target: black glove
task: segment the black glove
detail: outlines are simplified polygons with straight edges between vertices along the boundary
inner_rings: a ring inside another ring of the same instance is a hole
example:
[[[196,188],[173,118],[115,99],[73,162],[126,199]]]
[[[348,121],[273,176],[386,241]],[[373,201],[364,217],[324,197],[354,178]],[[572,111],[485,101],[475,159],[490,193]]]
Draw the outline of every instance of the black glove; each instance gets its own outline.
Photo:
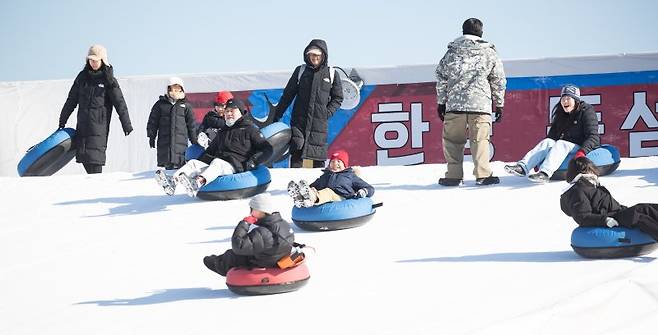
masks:
[[[494,113],[495,120],[492,122],[497,123],[501,122],[502,118],[503,111],[503,107],[496,107]]]
[[[442,122],[444,119],[446,111],[446,105],[444,104],[439,104],[438,103],[437,108],[438,115]]]
[[[155,148],[155,139],[154,137],[150,137],[149,140],[149,144],[151,148]]]
[[[253,170],[256,166],[256,165],[253,160],[249,159],[244,163],[244,167],[245,171]]]
[[[65,128],[65,124],[60,123],[58,127],[58,129],[62,129]]]

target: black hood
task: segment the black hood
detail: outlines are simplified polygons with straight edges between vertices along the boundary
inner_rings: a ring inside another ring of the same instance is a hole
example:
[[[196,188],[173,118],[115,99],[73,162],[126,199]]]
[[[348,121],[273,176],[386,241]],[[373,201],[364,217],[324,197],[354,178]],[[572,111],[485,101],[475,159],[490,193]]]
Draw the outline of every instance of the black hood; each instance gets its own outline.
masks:
[[[320,39],[313,39],[304,50],[303,53],[303,57],[304,61],[307,65],[312,66],[308,58],[306,53],[310,48],[315,47],[319,48],[323,52],[324,56],[321,64],[320,67],[327,66],[328,62],[328,51],[327,46],[325,41]]]

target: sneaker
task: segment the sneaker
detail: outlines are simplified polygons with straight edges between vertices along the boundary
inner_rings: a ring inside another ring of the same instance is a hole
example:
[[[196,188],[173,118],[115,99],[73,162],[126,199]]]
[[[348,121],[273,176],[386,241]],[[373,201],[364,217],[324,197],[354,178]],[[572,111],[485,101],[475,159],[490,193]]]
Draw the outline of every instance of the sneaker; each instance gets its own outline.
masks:
[[[298,184],[299,188],[299,192],[301,196],[303,199],[303,204],[302,202],[303,207],[312,207],[315,202],[316,202],[317,198],[306,181],[304,180],[300,180]]]
[[[457,186],[461,185],[463,181],[462,180],[461,178],[440,178],[438,182],[438,184],[442,185],[443,186]]]
[[[202,186],[199,181],[195,178],[189,177],[186,174],[182,173],[177,177],[177,182],[185,187],[187,194],[191,197],[195,197],[200,187]]]
[[[300,186],[296,183],[294,181],[290,181],[287,188],[288,192],[288,193],[293,200],[294,204],[294,206],[300,208],[305,206],[303,206],[304,198],[301,196],[300,191]]]
[[[550,177],[545,173],[540,171],[540,172],[528,176],[528,179],[533,182],[540,183],[545,183],[549,182]]]
[[[495,184],[499,184],[500,182],[499,178],[495,176],[488,176],[490,177],[480,178],[476,178],[476,185],[481,186],[491,185]]]
[[[175,189],[175,183],[172,177],[166,174],[164,170],[158,169],[155,173],[155,178],[157,182],[163,189],[167,195],[172,196],[174,195]]]
[[[521,177],[525,176],[526,174],[523,168],[520,164],[513,164],[509,165],[505,165],[504,168],[505,171],[510,174]]]

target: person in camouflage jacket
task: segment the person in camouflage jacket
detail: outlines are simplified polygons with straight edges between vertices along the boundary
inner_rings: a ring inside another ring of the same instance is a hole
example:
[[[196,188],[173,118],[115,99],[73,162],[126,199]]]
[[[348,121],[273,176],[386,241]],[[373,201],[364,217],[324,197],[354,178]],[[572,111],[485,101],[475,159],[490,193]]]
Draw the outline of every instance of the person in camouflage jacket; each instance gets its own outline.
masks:
[[[443,121],[443,150],[447,165],[446,177],[439,179],[439,184],[446,186],[456,186],[462,183],[463,175],[463,153],[467,138],[466,130],[468,125],[468,137],[475,167],[473,172],[477,185],[497,184],[500,180],[493,175],[489,165],[489,138],[491,129],[492,101],[495,106],[493,113],[498,123],[502,118],[506,81],[502,63],[496,52],[494,45],[482,39],[482,22],[474,17],[463,22],[463,36],[456,39],[448,45],[448,50],[437,66],[436,71],[437,82],[436,87],[439,118]]]

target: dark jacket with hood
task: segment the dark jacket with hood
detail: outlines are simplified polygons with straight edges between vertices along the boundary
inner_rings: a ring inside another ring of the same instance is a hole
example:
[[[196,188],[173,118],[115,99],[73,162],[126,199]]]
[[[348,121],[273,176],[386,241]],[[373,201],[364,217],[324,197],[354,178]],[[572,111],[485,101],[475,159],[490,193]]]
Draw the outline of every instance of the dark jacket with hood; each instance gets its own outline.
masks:
[[[157,166],[171,166],[179,167],[185,164],[185,152],[188,146],[188,138],[192,144],[197,142],[193,112],[191,104],[187,103],[185,98],[172,102],[167,95],[159,96],[158,100],[152,107],[147,124],[147,136],[152,139],[157,138]]]
[[[600,146],[600,140],[598,132],[598,123],[594,108],[589,104],[581,100],[571,113],[566,113],[560,103],[555,106],[553,119],[547,137],[556,140],[564,140],[579,145],[584,152],[588,153]]]
[[[106,159],[106,151],[112,110],[114,106],[119,117],[123,130],[126,135],[133,130],[125,101],[117,80],[113,75],[113,67],[103,64],[96,72],[87,64],[83,70],[76,77],[60,114],[59,123],[60,127],[64,126],[74,109],[78,106],[75,142],[76,142],[76,162],[83,163],[105,165]]]
[[[214,158],[218,158],[228,162],[232,165],[236,173],[247,171],[252,169],[270,158],[273,149],[269,142],[265,139],[257,127],[253,124],[251,120],[242,116],[230,127],[226,125],[222,127],[215,138],[209,145],[199,160],[209,164]]]
[[[219,115],[213,108],[207,112],[197,130],[197,134],[200,134],[201,132],[205,132],[209,139],[213,140],[217,133],[219,129],[225,126],[225,122],[224,118]]]
[[[360,189],[366,189],[368,198],[374,196],[374,188],[369,184],[356,175],[353,169],[350,167],[338,172],[333,172],[328,169],[323,170],[323,174],[309,186],[319,190],[326,188],[330,188],[338,195],[344,198],[352,198],[356,197],[356,192]]]
[[[255,266],[264,267],[275,267],[278,260],[285,256],[290,254],[294,240],[294,233],[289,223],[281,218],[280,213],[276,212],[261,219],[260,218],[250,232],[250,224],[242,220],[235,229],[232,238],[232,251],[237,255],[246,256],[251,258],[250,262]]]
[[[325,40],[313,39],[304,50],[303,57],[305,64],[296,68],[285,88],[282,96],[276,108],[275,121],[280,119],[296,96],[291,115],[290,124],[293,129],[293,141],[302,145],[296,144],[296,147],[301,147],[302,153],[302,158],[314,160],[325,160],[327,156],[328,120],[339,108],[343,100],[342,87],[340,77],[336,70],[332,84],[330,77],[330,70],[328,64],[328,51]],[[323,60],[318,68],[313,68],[306,53],[311,47],[316,47],[323,51]],[[299,71],[303,71],[300,79]],[[303,134],[303,139],[298,137]]]
[[[577,222],[579,226],[597,226],[606,227],[606,217],[614,217],[627,207],[621,205],[614,199],[606,188],[598,184],[598,180],[594,178],[585,178],[580,175],[570,188],[561,195],[560,200],[561,209],[567,215],[571,217]]]

